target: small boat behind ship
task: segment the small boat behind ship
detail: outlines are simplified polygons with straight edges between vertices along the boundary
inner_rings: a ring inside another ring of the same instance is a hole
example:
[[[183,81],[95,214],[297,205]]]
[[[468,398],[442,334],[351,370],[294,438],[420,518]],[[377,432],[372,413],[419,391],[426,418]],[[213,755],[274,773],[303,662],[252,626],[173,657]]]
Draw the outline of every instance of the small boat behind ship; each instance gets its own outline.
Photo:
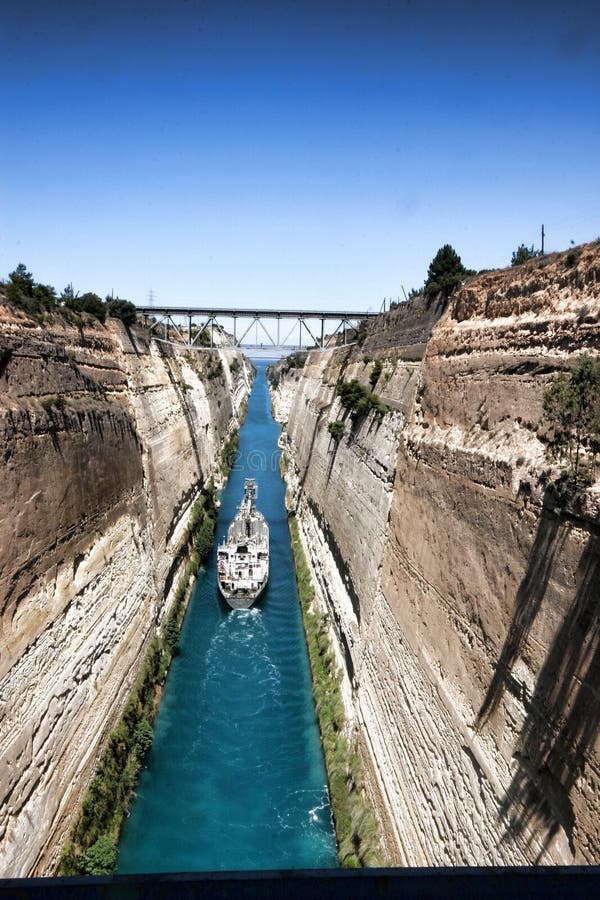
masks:
[[[255,479],[246,479],[244,494],[236,515],[229,525],[226,538],[218,547],[217,566],[217,579],[220,592],[232,609],[248,609],[261,595],[266,587],[269,574],[269,527],[262,514],[256,507],[257,487]]]

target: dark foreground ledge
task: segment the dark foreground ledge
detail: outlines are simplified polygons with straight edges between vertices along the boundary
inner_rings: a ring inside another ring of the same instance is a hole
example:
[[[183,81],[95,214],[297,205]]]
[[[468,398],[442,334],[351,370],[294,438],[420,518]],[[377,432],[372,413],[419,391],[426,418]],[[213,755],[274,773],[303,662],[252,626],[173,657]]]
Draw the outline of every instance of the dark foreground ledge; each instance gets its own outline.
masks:
[[[441,897],[445,900],[494,900],[498,898],[518,898],[522,900],[565,897],[589,899],[600,894],[600,867],[491,867],[487,868],[435,868],[346,870],[342,869],[172,874],[132,875],[80,878],[0,879],[0,900],[56,899],[117,900],[162,900],[196,898],[207,900],[264,900],[304,900],[308,897],[329,898],[333,900],[354,900],[397,897],[418,900]]]

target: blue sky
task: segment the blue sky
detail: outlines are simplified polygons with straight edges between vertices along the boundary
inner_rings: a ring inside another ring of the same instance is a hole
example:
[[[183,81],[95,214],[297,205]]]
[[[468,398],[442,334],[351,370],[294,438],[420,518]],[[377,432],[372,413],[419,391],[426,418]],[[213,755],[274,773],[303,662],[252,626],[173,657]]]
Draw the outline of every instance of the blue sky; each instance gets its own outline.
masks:
[[[198,2],[17,0],[0,11],[0,100],[3,124],[0,145],[0,278],[23,260],[41,282],[118,295],[143,303],[152,288],[157,302],[378,309],[383,299],[422,284],[430,261],[441,244],[451,242],[469,268],[505,266],[519,243],[539,245],[542,221],[547,231],[547,250],[600,237],[600,7],[597,2],[445,3],[423,2]]]

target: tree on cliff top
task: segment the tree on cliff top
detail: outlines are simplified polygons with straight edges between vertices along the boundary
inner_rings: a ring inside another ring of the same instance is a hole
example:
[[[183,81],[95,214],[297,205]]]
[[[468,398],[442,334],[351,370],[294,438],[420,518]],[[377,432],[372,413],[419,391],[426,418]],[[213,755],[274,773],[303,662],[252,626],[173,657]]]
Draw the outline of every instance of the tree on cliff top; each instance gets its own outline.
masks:
[[[429,266],[424,291],[426,298],[431,299],[441,294],[444,300],[447,300],[455,289],[468,275],[473,274],[472,270],[467,270],[463,265],[460,257],[450,244],[446,244],[438,250]]]
[[[121,319],[125,325],[131,325],[135,324],[137,317],[137,311],[135,305],[128,301],[118,298],[110,300],[106,305],[108,316]]]
[[[541,256],[541,250],[535,250],[533,245],[528,248],[525,244],[521,244],[512,254],[511,263],[513,267],[520,265],[531,259]]]
[[[591,357],[586,353],[580,356],[570,374],[563,372],[554,377],[544,395],[544,411],[553,430],[553,437],[549,444],[548,454],[553,460],[566,462],[565,477],[576,485],[580,482],[589,482],[589,477],[581,478],[580,473],[582,450],[591,453],[593,465],[600,448],[600,361]]]
[[[72,294],[71,296],[67,296],[64,301],[64,305],[71,310],[78,312],[83,312],[93,316],[103,323],[106,317],[106,306],[98,295],[92,292],[87,292],[80,296]]]
[[[25,264],[19,263],[13,272],[9,273],[9,281],[6,288],[6,295],[9,302],[31,314],[35,314],[55,306],[56,294],[52,286],[35,282],[32,273],[27,270]]]
[[[13,290],[18,290],[20,293],[31,296],[33,295],[34,281],[32,273],[27,270],[25,264],[19,263],[15,269],[9,275],[10,282],[9,287],[14,286]]]

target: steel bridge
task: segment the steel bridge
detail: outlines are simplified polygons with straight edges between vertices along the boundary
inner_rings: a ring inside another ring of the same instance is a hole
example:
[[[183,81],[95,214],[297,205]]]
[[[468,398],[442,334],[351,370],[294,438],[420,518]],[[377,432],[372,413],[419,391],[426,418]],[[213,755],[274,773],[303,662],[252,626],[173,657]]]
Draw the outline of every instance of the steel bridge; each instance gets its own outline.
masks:
[[[149,306],[136,306],[137,312],[151,332],[162,333],[162,340],[168,341],[171,329],[187,349],[201,350],[207,347],[230,345],[252,349],[283,351],[311,346],[325,349],[339,342],[347,343],[348,331],[354,330],[360,320],[375,317],[378,313],[370,311],[326,310],[268,310],[236,308]],[[266,328],[265,321],[273,320],[275,334],[271,334]],[[254,341],[246,340],[254,326],[256,332]],[[259,344],[258,335],[259,327],[266,340]]]

